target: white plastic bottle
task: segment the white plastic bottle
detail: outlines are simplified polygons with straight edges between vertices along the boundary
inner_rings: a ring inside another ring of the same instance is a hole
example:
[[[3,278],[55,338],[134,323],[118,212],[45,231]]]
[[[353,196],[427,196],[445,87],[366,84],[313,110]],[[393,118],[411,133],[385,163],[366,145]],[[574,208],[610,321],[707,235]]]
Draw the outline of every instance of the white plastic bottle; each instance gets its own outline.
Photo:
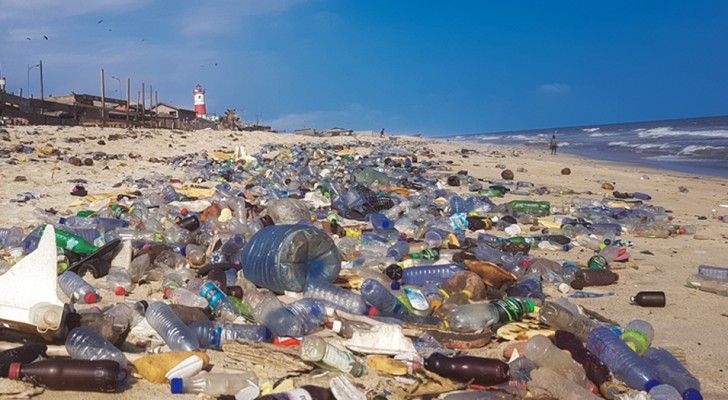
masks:
[[[364,365],[354,359],[353,355],[348,352],[340,350],[327,343],[323,338],[316,336],[305,336],[301,343],[301,358],[306,361],[323,364],[324,366],[348,373],[356,377],[362,376],[365,372]]]
[[[256,375],[252,372],[228,373],[210,373],[203,371],[198,374],[188,379],[178,378],[171,379],[171,394],[190,393],[203,393],[210,396],[217,397],[223,395],[234,395],[247,388],[257,388],[258,380]]]

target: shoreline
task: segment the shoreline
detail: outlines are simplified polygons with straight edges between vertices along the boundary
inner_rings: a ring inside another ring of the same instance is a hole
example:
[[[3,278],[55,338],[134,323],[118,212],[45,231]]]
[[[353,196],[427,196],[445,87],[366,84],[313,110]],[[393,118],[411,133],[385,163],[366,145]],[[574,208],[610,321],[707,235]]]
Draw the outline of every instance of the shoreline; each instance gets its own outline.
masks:
[[[0,196],[2,227],[20,226],[26,229],[40,222],[33,210],[53,208],[62,216],[72,215],[81,210],[103,208],[111,196],[133,188],[129,183],[146,177],[149,181],[179,179],[176,187],[190,185],[190,167],[169,165],[174,156],[193,153],[210,157],[219,152],[230,152],[237,146],[244,146],[248,154],[253,154],[269,143],[294,144],[355,144],[359,154],[367,154],[377,145],[431,150],[431,160],[442,160],[449,169],[432,175],[455,174],[464,169],[475,178],[501,180],[501,164],[515,173],[514,182],[526,181],[556,189],[571,189],[574,193],[557,190],[544,195],[512,195],[492,200],[498,204],[516,199],[545,200],[560,208],[568,207],[574,197],[598,198],[611,197],[612,191],[601,188],[603,182],[612,182],[616,191],[649,193],[653,199],[648,203],[667,208],[674,224],[695,225],[697,235],[679,235],[664,239],[641,238],[626,234],[623,239],[634,241],[629,262],[615,266],[621,277],[617,284],[589,291],[613,295],[596,298],[568,299],[625,325],[632,319],[645,319],[655,327],[654,346],[680,350],[685,356],[685,364],[702,382],[705,399],[728,398],[728,372],[726,366],[725,334],[728,330],[728,298],[685,287],[685,281],[702,264],[728,267],[724,255],[728,242],[728,225],[710,217],[712,208],[728,216],[728,208],[720,208],[721,203],[728,205],[728,178],[683,173],[654,167],[594,159],[562,152],[552,157],[546,149],[523,149],[513,145],[479,144],[404,136],[328,137],[324,138],[262,132],[202,131],[184,132],[171,130],[100,128],[29,126],[9,129],[9,141],[0,141],[0,148],[21,145],[34,149],[32,153],[11,152],[8,158],[0,158],[0,178],[4,183]],[[122,398],[135,400],[169,397],[168,385],[154,385],[140,380],[123,392],[109,395],[90,393],[84,398]],[[629,298],[638,292],[647,290],[665,290],[668,305],[664,308],[644,308],[630,304]],[[547,258],[585,263],[594,253],[581,247],[568,252],[535,250],[534,254]],[[34,398],[60,400],[79,398],[79,393],[48,391]],[[82,198],[69,195],[76,179],[84,179],[90,197]],[[64,160],[64,156],[93,159],[93,166],[75,166]],[[149,297],[155,299],[161,295],[148,289],[133,292],[126,300]],[[24,192],[37,192],[41,197],[21,203],[9,202]],[[224,356],[221,352],[209,351],[215,365],[222,367]],[[491,346],[469,352],[475,355],[495,355]],[[45,155],[37,150],[41,147],[59,152],[55,155]],[[0,378],[0,395],[11,382]],[[158,191],[161,187],[140,188],[143,193]],[[218,182],[206,181],[199,185],[213,188]],[[542,218],[544,222],[553,222],[559,214]],[[571,175],[561,175],[561,168],[571,168]],[[552,299],[563,296],[549,289]],[[465,158],[460,150],[464,148],[471,150]],[[0,341],[7,337],[0,330]],[[116,302],[110,295],[105,301]]]

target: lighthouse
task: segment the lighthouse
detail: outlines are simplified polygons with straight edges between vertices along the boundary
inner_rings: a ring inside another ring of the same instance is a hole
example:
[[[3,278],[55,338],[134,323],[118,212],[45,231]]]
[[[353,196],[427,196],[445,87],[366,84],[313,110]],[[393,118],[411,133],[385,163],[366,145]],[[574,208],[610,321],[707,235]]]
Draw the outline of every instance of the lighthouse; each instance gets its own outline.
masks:
[[[197,84],[196,88],[193,92],[194,96],[194,110],[197,118],[207,119],[206,118],[205,91],[200,84]]]

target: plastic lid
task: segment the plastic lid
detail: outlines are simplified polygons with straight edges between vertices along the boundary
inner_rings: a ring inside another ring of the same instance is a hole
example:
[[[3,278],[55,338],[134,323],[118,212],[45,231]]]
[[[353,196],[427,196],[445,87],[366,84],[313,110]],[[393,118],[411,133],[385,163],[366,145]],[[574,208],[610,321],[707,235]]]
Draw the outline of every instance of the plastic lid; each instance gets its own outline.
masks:
[[[336,320],[332,322],[330,328],[333,332],[338,333],[340,332],[343,324],[342,325],[342,321],[338,320]]]
[[[366,314],[367,316],[372,317],[377,315],[377,311],[376,307],[370,306],[369,305]]]
[[[649,380],[645,385],[645,390],[649,392],[652,388],[656,386],[661,384],[661,382],[653,379],[654,380]]]
[[[684,391],[682,395],[684,400],[703,400],[703,397],[699,391],[695,389],[691,388],[689,388]]]
[[[401,286],[400,282],[398,281],[392,281],[391,285],[391,289],[394,290],[399,290]]]
[[[92,304],[96,303],[98,299],[96,294],[92,292],[88,292],[84,297],[84,300],[86,304]]]
[[[173,378],[170,382],[171,386],[170,384],[171,393],[173,394],[177,394],[184,393],[183,379],[181,378]]]
[[[11,363],[9,367],[8,378],[12,380],[19,380],[20,378],[20,370],[22,366],[22,364],[18,362],[13,362],[15,363]]]
[[[120,286],[115,289],[115,295],[119,296],[123,296],[126,294],[126,290],[122,287]]]

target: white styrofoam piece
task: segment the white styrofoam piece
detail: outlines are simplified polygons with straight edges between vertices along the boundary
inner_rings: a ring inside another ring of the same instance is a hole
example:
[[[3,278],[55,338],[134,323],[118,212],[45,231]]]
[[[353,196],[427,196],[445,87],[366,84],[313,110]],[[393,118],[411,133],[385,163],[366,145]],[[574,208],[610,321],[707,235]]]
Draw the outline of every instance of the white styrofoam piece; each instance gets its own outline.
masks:
[[[203,360],[199,357],[193,355],[182,361],[173,368],[166,373],[165,376],[170,381],[174,378],[178,378],[187,379],[195,375],[201,371],[204,365]]]
[[[394,355],[402,353],[416,352],[413,342],[403,334],[401,326],[388,324],[373,326],[370,330],[359,330],[355,331],[352,338],[343,342],[345,347],[354,351],[367,354],[379,354]]]
[[[126,270],[128,270],[130,264],[131,264],[133,248],[132,245],[131,240],[123,240],[120,245],[121,247],[116,256],[112,259],[110,264],[111,268],[120,268]]]
[[[63,307],[64,303],[57,296],[57,258],[55,232],[52,225],[47,225],[36,250],[27,255],[0,277],[0,315],[2,319],[33,325],[30,319],[29,311],[33,305],[43,302]]]

